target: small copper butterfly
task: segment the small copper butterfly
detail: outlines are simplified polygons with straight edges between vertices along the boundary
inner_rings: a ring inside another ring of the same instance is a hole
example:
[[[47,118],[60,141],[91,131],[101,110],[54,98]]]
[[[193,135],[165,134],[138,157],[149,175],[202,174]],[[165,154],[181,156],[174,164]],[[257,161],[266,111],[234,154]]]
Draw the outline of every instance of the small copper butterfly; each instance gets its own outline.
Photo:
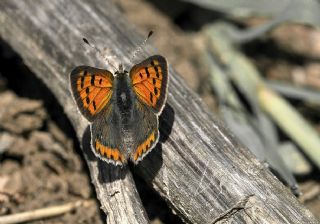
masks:
[[[166,59],[162,56],[158,55],[154,55],[133,66],[129,72],[120,65],[118,70],[113,75],[110,71],[87,66],[80,66],[75,68],[70,75],[70,81],[71,91],[78,107],[83,116],[90,122],[91,138],[91,147],[96,156],[105,161],[117,165],[123,165],[127,163],[129,159],[136,164],[144,158],[155,146],[159,138],[158,121],[158,117],[164,107],[166,100],[168,81],[168,68]]]

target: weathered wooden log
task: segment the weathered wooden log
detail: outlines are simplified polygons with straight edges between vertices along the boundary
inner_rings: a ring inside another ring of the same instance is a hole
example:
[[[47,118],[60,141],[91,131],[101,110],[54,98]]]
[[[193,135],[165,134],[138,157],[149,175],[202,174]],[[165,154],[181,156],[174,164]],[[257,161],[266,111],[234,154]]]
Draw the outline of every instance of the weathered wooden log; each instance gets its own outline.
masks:
[[[189,223],[216,223],[220,222],[251,223],[318,223],[312,214],[298,202],[294,196],[261,164],[256,160],[248,150],[239,144],[218,120],[214,118],[199,98],[187,88],[182,79],[170,68],[170,77],[168,102],[160,118],[160,143],[141,163],[134,168],[168,203],[183,220]],[[22,57],[26,64],[50,89],[64,108],[66,114],[72,123],[82,144],[85,156],[98,197],[110,223],[147,223],[148,220],[134,185],[129,169],[119,169],[100,161],[92,155],[89,143],[88,123],[77,111],[68,87],[68,75],[75,66],[82,64],[102,67],[97,56],[85,54],[81,40],[83,36],[94,39],[97,46],[108,46],[128,67],[129,51],[142,40],[110,1],[102,0],[87,1],[83,0],[73,1],[54,0],[50,1],[14,0],[1,0],[0,5],[0,36]],[[146,48],[142,56],[150,55],[152,48]]]

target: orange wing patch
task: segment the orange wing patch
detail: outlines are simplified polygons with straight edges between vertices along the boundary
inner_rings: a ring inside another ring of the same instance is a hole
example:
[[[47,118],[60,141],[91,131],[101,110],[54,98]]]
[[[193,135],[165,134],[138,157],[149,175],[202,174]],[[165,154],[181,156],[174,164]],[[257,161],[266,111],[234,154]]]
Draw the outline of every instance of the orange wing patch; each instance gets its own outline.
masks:
[[[153,131],[151,135],[149,135],[149,136],[146,140],[146,141],[142,143],[142,144],[138,146],[136,151],[133,156],[134,161],[136,161],[141,158],[148,153],[148,151],[151,147],[155,141],[156,139],[155,131],[154,133]]]
[[[161,106],[159,100],[164,97],[166,89],[162,86],[167,84],[167,67],[165,59],[159,56],[153,56],[148,59],[140,64],[134,66],[130,72],[133,88],[138,97],[142,102],[151,107],[155,109]],[[157,59],[164,60],[164,62],[160,63],[161,62]]]
[[[98,70],[95,72],[90,72],[85,69],[78,73],[76,81],[76,89],[79,98],[82,103],[82,109],[88,110],[90,114],[89,115],[93,116],[100,112],[108,103],[110,101],[112,94],[112,89],[113,77],[111,73],[106,71]]]
[[[95,142],[95,146],[96,152],[100,154],[102,157],[116,162],[117,163],[124,163],[125,160],[123,155],[122,155],[118,149],[114,148],[110,148],[103,145],[97,140]]]

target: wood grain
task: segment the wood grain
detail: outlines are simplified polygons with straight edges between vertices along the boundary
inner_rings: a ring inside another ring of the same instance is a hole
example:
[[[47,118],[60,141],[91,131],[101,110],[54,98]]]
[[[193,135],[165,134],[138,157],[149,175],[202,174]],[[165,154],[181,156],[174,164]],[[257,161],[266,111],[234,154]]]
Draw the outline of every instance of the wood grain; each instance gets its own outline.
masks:
[[[138,165],[133,168],[151,186],[159,193],[185,222],[192,223],[317,223],[317,221],[307,209],[303,207],[289,191],[261,164],[254,158],[250,152],[236,141],[222,123],[217,120],[199,98],[185,84],[171,67],[168,99],[167,104],[160,118],[161,139],[155,150],[151,153]],[[90,136],[87,128],[88,122],[80,116],[72,99],[67,82],[69,73],[74,67],[83,64],[100,68],[104,63],[93,54],[87,53],[82,44],[82,37],[86,37],[90,40],[94,39],[97,46],[108,46],[122,61],[126,67],[131,66],[129,62],[129,53],[142,39],[136,32],[111,1],[101,0],[87,1],[83,0],[73,1],[54,0],[50,1],[38,0],[1,0],[0,5],[0,35],[23,59],[25,63],[50,89],[64,108],[66,114],[72,123],[82,144],[85,155],[101,206],[107,216],[108,223],[147,223],[148,219],[140,200],[129,170],[115,168],[100,161],[92,155],[88,144]],[[155,51],[147,46],[140,59]]]

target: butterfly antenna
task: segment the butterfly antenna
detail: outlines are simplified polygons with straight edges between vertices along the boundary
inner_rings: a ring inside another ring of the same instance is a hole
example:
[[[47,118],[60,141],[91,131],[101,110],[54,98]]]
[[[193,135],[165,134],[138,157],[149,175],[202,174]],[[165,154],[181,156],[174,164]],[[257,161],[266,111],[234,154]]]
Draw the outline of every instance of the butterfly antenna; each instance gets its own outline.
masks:
[[[154,32],[151,30],[151,32],[150,30],[146,39],[144,39],[144,41],[139,45],[138,46],[134,51],[133,50],[132,57],[131,56],[130,60],[133,64],[133,60],[138,53],[140,53],[143,47],[147,42],[150,37],[151,37]]]
[[[84,43],[86,44],[96,51],[99,55],[99,56],[103,58],[103,60],[105,60],[107,64],[111,65],[115,70],[116,71],[119,69],[115,68],[117,67],[113,65],[108,58],[108,56],[105,56],[102,52],[101,50],[91,43],[89,43],[89,41],[85,38],[83,38]]]

